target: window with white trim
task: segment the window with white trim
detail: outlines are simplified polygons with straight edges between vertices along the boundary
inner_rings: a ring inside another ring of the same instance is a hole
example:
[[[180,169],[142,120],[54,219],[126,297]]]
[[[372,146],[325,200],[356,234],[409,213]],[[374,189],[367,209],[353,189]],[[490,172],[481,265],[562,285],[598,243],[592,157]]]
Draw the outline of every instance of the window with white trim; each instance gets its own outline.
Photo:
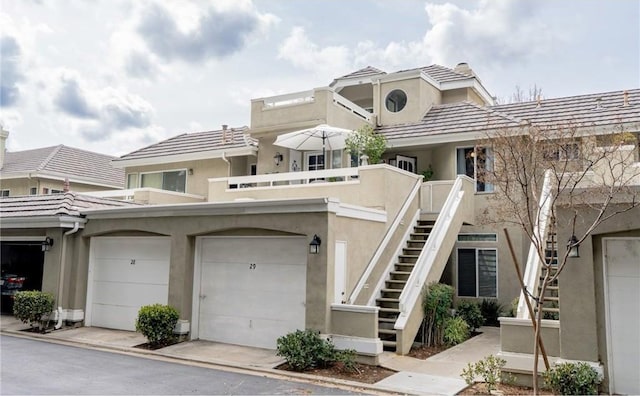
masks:
[[[37,187],[31,187],[30,190],[30,195],[37,195]]]
[[[6,189],[4,189],[0,191],[0,193],[2,197],[6,197],[10,196],[10,190]]]
[[[50,192],[52,194],[60,194],[65,192],[62,190],[55,189],[51,189]]]
[[[142,173],[140,176],[140,187],[148,187],[183,193],[186,191],[186,169],[180,170],[149,173]]]
[[[465,297],[497,297],[497,249],[468,248],[457,248],[457,284],[458,296]]]
[[[483,147],[464,147],[462,148],[457,148],[456,153],[457,156],[456,165],[458,175],[465,175],[476,180],[476,192],[494,192],[494,185],[486,181],[493,168],[494,159],[492,149]]]
[[[546,147],[543,155],[545,160],[557,161],[562,160],[576,160],[580,158],[580,148],[578,143],[574,142],[573,143],[559,144],[555,145],[551,144],[547,147]]]
[[[460,233],[457,238],[458,242],[497,242],[497,235],[494,233]]]
[[[126,188],[129,189],[133,189],[138,187],[138,174],[136,173],[130,173],[126,175]]]

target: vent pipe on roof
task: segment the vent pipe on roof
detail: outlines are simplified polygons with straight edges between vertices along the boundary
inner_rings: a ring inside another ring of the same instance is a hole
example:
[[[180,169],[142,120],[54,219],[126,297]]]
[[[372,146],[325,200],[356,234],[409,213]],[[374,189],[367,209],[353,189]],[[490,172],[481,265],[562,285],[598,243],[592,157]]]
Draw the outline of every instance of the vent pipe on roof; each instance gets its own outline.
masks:
[[[536,100],[537,104],[536,106],[537,108],[541,107],[541,95],[538,95]]]
[[[222,142],[223,144],[226,143],[227,139],[227,131],[228,125],[224,124],[222,126]]]
[[[629,104],[628,91],[624,90],[626,91],[623,91],[623,107],[627,107]]]
[[[602,109],[601,104],[602,99],[603,98],[600,97],[596,98],[596,108],[594,109],[599,110],[601,110]]]

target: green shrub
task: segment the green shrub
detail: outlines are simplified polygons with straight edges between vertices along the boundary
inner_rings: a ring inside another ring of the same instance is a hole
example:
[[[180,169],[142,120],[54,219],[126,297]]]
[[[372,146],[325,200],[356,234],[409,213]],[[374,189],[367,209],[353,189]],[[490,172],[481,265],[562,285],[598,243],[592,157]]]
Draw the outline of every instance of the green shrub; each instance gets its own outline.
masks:
[[[445,320],[444,327],[444,342],[448,345],[453,346],[461,343],[468,339],[470,335],[470,327],[466,321],[462,317],[458,317],[448,318]]]
[[[492,299],[483,299],[480,305],[480,309],[486,325],[493,326],[499,326],[499,318],[502,314],[504,309],[503,305],[496,300]]]
[[[173,335],[173,330],[179,318],[179,312],[174,308],[168,305],[158,304],[154,304],[141,307],[139,311],[135,326],[137,332],[141,333],[148,339],[149,343],[154,344],[170,339]]]
[[[461,376],[469,386],[473,383],[476,377],[481,377],[487,388],[488,393],[494,390],[498,382],[509,383],[513,381],[513,377],[502,374],[502,369],[506,363],[504,359],[489,355],[485,359],[481,360],[474,364],[468,363],[467,367],[462,371]]]
[[[49,315],[53,312],[55,303],[54,296],[50,293],[39,291],[19,291],[14,296],[13,312],[15,317],[24,323],[28,323],[32,327],[40,328],[44,330],[46,321],[42,320],[43,316]]]
[[[465,300],[461,300],[458,304],[456,311],[456,316],[460,317],[465,320],[468,325],[470,330],[474,331],[478,328],[484,324],[484,318],[482,314],[479,306],[477,303]]]
[[[425,288],[423,295],[423,308],[425,316],[422,332],[423,343],[429,346],[444,345],[444,324],[446,319],[451,316],[451,309],[453,301],[454,291],[453,287],[445,284],[437,283],[433,283]]]
[[[575,363],[571,362],[569,363],[561,363],[557,364],[552,368],[544,373],[543,376],[546,386],[552,389],[554,393],[566,395],[594,395],[598,394],[598,386],[601,382],[601,378],[595,369],[586,363],[582,362]]]
[[[304,371],[316,367],[326,367],[335,359],[335,350],[332,343],[328,340],[322,339],[317,331],[308,329],[303,331],[299,330],[277,338],[277,355],[283,357],[291,368],[296,371]]]
[[[516,317],[517,315],[517,310],[519,302],[519,297],[517,297],[513,299],[511,303],[510,308],[507,314],[508,317]]]

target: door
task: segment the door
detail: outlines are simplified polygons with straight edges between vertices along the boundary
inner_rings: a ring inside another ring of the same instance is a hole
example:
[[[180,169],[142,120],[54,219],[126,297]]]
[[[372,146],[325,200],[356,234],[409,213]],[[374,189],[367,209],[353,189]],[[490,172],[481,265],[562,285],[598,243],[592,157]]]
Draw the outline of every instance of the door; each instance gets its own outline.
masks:
[[[18,291],[39,290],[42,288],[44,256],[45,252],[42,249],[42,243],[45,237],[25,237],[8,240],[3,239],[0,247],[1,259],[0,267],[1,271],[0,284],[0,291],[1,297],[0,308],[3,313],[13,313],[13,300],[14,296]]]
[[[305,237],[259,237],[203,237],[200,241],[200,255],[195,275],[199,277],[199,292],[194,301],[198,314],[198,338],[208,340],[241,345],[275,349],[277,338],[290,332],[305,328],[306,280],[307,243]]]
[[[640,330],[640,260],[640,238],[605,238],[603,242],[604,246],[605,274],[605,297],[607,313],[608,365],[610,384],[610,392],[614,394],[640,394]]]
[[[167,305],[168,299],[169,265],[171,239],[166,237],[92,237],[91,241],[86,314],[86,325],[116,329],[135,331],[135,323],[139,309],[143,306],[158,303]]]

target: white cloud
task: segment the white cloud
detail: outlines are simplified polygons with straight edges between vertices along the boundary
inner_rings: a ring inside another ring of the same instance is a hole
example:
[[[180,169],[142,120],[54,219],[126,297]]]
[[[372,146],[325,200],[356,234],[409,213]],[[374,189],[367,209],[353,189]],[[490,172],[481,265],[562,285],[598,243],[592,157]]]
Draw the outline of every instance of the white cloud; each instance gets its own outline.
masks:
[[[279,48],[278,57],[289,61],[294,65],[305,70],[314,72],[319,71],[333,75],[349,66],[349,49],[345,46],[329,46],[321,48],[310,40],[306,34],[305,29],[301,27],[294,27],[289,35]]]

